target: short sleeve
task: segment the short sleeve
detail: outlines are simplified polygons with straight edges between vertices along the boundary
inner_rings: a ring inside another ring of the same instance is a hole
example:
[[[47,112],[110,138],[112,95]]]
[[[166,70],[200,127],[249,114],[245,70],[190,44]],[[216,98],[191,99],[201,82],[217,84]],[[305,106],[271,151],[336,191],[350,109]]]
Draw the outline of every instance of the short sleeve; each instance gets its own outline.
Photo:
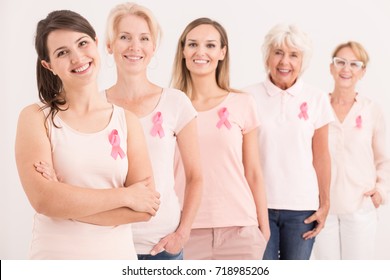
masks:
[[[242,129],[243,134],[245,134],[251,131],[259,126],[260,124],[257,108],[255,99],[250,95],[246,93],[240,93],[243,97],[244,101],[245,99],[244,106],[242,107],[245,111],[245,114],[244,125]]]
[[[323,93],[320,93],[318,97],[317,116],[316,120],[314,122],[315,129],[317,129],[334,121],[334,117],[328,95]]]
[[[192,120],[197,116],[197,112],[193,106],[189,98],[181,91],[177,90],[174,92],[168,94],[174,94],[177,101],[175,104],[177,112],[176,119],[176,124],[174,128],[175,135],[176,134],[177,134]]]

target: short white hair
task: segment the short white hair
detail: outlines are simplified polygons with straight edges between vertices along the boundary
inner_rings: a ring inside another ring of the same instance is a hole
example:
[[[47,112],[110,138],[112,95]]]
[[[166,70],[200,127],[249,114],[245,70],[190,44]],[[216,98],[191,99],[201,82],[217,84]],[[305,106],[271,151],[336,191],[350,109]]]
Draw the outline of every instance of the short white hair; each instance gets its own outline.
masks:
[[[302,54],[302,66],[299,75],[303,73],[308,66],[311,58],[312,52],[312,43],[310,39],[307,34],[300,30],[296,25],[282,24],[278,24],[269,31],[265,37],[264,42],[262,46],[263,58],[264,65],[267,72],[269,71],[267,61],[270,55],[272,48],[276,47],[280,47],[285,44],[289,47],[297,48]]]

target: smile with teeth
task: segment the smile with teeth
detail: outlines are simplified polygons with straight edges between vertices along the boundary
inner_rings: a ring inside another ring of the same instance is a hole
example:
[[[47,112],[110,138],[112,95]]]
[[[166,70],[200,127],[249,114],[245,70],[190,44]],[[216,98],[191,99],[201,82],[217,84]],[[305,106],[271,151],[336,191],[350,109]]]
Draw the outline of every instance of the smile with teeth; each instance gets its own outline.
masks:
[[[285,73],[289,73],[291,71],[287,69],[278,69],[279,72]]]
[[[80,67],[73,70],[71,71],[77,73],[78,73],[82,72],[86,70],[90,67],[90,63],[88,63]]]
[[[195,62],[193,63],[202,64],[206,64],[210,61],[209,60],[197,59],[193,60]]]
[[[128,56],[124,55],[124,57],[130,60],[140,60],[144,57],[140,56]]]

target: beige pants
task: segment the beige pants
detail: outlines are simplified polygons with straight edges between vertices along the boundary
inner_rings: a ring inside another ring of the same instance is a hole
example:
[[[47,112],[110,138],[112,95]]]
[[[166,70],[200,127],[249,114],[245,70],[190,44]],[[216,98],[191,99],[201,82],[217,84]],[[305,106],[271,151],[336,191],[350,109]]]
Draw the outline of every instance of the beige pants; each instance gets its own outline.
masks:
[[[265,238],[257,226],[248,226],[242,227],[236,226],[234,227],[213,228],[199,229],[192,229],[189,240],[184,248],[184,260],[257,260],[261,260],[265,250],[266,244]]]

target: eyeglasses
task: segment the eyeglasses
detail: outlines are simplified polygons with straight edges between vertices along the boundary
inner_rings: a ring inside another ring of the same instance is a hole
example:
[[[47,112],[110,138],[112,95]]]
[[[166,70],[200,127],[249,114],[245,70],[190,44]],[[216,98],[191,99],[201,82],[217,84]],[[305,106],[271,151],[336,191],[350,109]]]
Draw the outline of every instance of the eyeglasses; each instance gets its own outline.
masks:
[[[354,60],[350,61],[342,58],[337,57],[333,57],[333,63],[337,68],[341,69],[349,65],[349,66],[353,71],[357,71],[364,67],[364,62],[356,60]]]

